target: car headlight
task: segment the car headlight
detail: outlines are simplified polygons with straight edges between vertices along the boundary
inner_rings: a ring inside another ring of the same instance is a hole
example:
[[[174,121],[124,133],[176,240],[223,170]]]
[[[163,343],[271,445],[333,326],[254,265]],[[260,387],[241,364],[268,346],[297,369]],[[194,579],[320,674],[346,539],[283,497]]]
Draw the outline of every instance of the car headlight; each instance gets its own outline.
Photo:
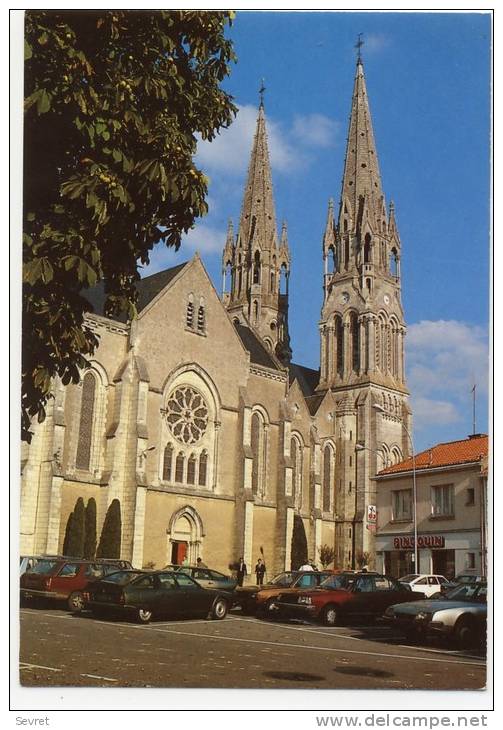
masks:
[[[298,599],[298,603],[303,604],[311,605],[312,601],[310,596],[299,596]]]
[[[432,617],[432,612],[421,611],[417,613],[416,618],[417,621],[430,621]]]

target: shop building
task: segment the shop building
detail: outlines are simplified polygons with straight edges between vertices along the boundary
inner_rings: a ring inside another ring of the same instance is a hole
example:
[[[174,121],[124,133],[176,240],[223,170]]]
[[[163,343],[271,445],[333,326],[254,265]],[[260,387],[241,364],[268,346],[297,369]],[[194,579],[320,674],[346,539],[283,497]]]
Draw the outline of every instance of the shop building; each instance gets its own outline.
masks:
[[[481,434],[474,434],[466,439],[437,445],[383,470],[376,476],[377,492],[376,568],[397,577],[410,573],[425,573],[442,574],[449,578],[466,571],[486,575],[487,567],[487,529],[486,525],[488,436]],[[414,567],[414,471],[416,480],[416,501],[418,558],[418,567]]]

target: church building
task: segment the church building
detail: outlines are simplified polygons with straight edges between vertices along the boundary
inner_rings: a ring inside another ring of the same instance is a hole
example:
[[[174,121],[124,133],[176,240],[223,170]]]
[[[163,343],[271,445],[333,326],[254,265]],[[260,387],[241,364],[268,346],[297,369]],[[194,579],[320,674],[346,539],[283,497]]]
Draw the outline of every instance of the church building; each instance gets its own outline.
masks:
[[[110,503],[119,500],[121,520],[121,556],[137,566],[159,567],[201,557],[209,566],[227,572],[229,564],[242,556],[249,567],[263,555],[269,574],[291,568],[293,531],[304,531],[309,558],[319,563],[319,548],[325,544],[335,549],[335,567],[354,567],[364,562],[374,566],[376,472],[409,456],[412,425],[404,372],[404,315],[401,302],[400,258],[401,248],[393,204],[387,208],[383,192],[362,61],[358,57],[338,212],[330,200],[322,245],[320,265],[320,368],[316,371],[295,363],[290,343],[288,315],[292,258],[285,225],[277,227],[263,100],[260,105],[239,224],[229,227],[222,258],[223,292],[219,295],[198,254],[189,261],[138,281],[138,316],[133,322],[103,316],[104,289],[90,291],[87,322],[101,341],[79,384],[65,386],[57,379],[44,423],[34,425],[32,443],[23,445],[21,500],[21,554],[62,553],[67,520],[78,498],[96,500],[98,538]]]

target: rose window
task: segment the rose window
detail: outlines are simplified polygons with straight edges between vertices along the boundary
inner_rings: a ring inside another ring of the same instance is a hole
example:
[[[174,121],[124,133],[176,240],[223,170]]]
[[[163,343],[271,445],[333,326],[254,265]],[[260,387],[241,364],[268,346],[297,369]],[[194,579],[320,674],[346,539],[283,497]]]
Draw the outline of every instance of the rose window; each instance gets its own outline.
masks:
[[[169,397],[167,405],[167,419],[168,425],[173,436],[183,443],[188,444],[193,444],[199,441],[203,436],[207,428],[208,422],[208,408],[201,394],[190,387],[179,387]]]

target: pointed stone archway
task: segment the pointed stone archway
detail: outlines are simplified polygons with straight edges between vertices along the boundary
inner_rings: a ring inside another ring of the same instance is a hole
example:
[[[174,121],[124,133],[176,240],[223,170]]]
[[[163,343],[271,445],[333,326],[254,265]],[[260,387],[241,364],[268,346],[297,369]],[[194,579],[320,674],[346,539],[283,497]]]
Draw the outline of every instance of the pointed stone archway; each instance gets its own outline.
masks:
[[[173,513],[170,519],[167,531],[167,558],[166,562],[169,564],[181,564],[184,558],[187,558],[189,564],[194,565],[198,557],[202,557],[202,549],[203,539],[205,535],[202,520],[196,509],[189,505],[187,505]]]

